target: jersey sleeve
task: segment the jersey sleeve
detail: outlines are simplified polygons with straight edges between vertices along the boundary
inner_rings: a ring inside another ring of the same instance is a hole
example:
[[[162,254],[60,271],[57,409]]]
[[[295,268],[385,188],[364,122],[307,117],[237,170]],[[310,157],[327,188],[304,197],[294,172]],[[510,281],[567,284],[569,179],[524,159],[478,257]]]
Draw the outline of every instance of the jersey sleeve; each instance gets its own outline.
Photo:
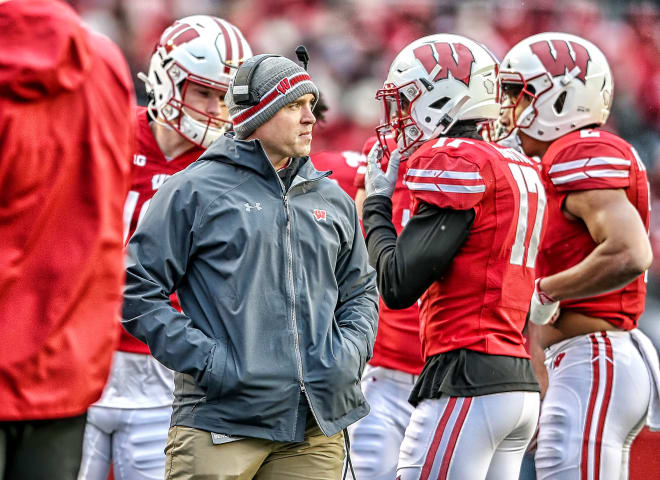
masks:
[[[481,167],[476,163],[459,156],[453,156],[445,152],[438,152],[431,155],[415,159],[409,167],[403,181],[410,191],[416,204],[423,202],[442,208],[447,208],[457,210],[466,210],[475,207],[485,195],[487,186],[491,183]]]
[[[566,147],[551,159],[551,163],[545,167],[547,171],[547,177],[557,191],[566,192],[599,189],[615,189],[628,187],[630,182],[631,161],[630,156],[621,151],[619,147],[602,142],[580,142]]]

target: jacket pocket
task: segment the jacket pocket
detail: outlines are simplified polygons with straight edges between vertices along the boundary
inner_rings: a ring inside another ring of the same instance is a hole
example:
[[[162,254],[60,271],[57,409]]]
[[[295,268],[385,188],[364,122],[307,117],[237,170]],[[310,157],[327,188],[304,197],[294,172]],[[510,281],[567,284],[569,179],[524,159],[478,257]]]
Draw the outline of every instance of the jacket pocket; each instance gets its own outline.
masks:
[[[365,367],[366,362],[363,358],[359,348],[355,342],[348,336],[343,336],[344,340],[349,350],[354,350],[354,352],[351,356],[353,359],[354,363],[357,367],[357,371],[353,370],[356,374],[354,383],[359,384],[362,376],[363,371]]]
[[[225,374],[227,365],[227,358],[228,350],[226,345],[224,339],[217,339],[215,347],[213,350],[210,364],[211,368],[208,374],[207,397],[207,401],[212,401],[217,399],[221,396],[225,379]]]

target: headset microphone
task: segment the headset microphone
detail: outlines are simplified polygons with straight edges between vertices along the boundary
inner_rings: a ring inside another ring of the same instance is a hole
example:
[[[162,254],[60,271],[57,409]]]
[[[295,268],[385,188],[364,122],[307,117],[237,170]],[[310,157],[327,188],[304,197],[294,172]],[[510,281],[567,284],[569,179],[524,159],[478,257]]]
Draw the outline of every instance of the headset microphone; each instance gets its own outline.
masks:
[[[307,70],[307,68],[309,60],[309,56],[305,46],[304,45],[300,45],[296,48],[295,52],[298,59],[303,65],[304,69]]]

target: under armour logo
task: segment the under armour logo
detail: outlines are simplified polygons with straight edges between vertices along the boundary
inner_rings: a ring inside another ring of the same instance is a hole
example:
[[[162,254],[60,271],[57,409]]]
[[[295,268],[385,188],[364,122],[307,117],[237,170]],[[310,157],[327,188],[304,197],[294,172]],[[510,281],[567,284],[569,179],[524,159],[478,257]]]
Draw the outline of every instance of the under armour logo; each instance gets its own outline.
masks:
[[[279,83],[277,87],[278,92],[283,95],[289,90],[291,86],[290,83],[289,78],[283,78]]]
[[[248,212],[250,212],[254,209],[258,210],[258,211],[262,210],[261,204],[257,202],[253,205],[250,205],[248,202],[244,203],[245,210]]]
[[[326,210],[314,209],[314,215],[317,221],[326,221]]]

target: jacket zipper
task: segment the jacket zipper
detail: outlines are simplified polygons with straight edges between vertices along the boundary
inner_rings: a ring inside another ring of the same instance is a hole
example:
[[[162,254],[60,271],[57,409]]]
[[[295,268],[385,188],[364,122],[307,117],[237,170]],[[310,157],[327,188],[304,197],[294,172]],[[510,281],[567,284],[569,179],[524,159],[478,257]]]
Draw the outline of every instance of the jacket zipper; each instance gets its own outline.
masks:
[[[301,392],[306,397],[309,408],[317,424],[322,432],[326,435],[326,432],[320,423],[312,405],[309,395],[304,384],[304,377],[302,363],[302,357],[300,349],[299,336],[297,326],[295,303],[295,287],[293,271],[293,258],[291,236],[291,218],[287,194],[283,194],[283,199],[287,218],[286,227],[286,238],[287,244],[288,266],[289,270],[288,274],[290,287],[290,300],[292,316],[292,322],[298,374],[298,379]]]

